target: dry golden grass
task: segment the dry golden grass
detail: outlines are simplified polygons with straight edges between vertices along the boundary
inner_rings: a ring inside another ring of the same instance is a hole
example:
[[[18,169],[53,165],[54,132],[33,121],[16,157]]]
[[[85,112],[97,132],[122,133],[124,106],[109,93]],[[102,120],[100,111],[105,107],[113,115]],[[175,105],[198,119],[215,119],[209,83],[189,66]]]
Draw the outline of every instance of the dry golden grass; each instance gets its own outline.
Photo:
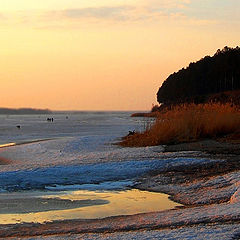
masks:
[[[240,112],[238,108],[228,103],[225,104],[213,103],[207,104],[190,104],[180,105],[164,113],[159,114],[154,124],[146,128],[144,132],[138,132],[132,136],[124,137],[120,145],[125,146],[151,146],[163,144],[171,144],[183,142],[188,142],[206,138],[215,138],[238,132],[240,124]]]

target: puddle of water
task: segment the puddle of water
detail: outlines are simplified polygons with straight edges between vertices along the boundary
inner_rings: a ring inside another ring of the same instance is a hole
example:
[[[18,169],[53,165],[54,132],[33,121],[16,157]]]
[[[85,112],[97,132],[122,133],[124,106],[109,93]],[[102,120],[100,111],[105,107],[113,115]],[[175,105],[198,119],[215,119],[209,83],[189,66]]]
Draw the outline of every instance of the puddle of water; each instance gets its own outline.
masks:
[[[1,209],[0,220],[0,224],[12,224],[26,222],[36,222],[40,223],[57,220],[72,219],[93,219],[121,215],[130,215],[140,213],[144,213],[172,209],[181,205],[170,200],[166,194],[143,191],[132,189],[133,190],[119,191],[91,191],[85,190],[61,192],[53,194],[53,192],[34,192],[29,198],[29,193],[15,193],[2,195],[0,205]]]
[[[17,145],[16,144],[16,143],[11,142],[13,143],[0,144],[0,148],[8,147],[13,146]]]

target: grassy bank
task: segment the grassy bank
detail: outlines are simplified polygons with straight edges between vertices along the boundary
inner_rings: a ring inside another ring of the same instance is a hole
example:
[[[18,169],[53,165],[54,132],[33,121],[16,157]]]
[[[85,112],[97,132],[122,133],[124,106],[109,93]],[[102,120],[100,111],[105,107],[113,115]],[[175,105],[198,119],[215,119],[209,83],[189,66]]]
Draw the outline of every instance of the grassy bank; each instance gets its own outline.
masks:
[[[210,103],[206,104],[186,104],[177,106],[170,110],[159,114],[154,124],[146,128],[144,132],[138,132],[131,136],[124,137],[119,145],[132,147],[137,146],[151,146],[163,144],[172,144],[184,142],[188,142],[206,138],[214,139],[216,138],[225,136],[229,134],[234,134],[238,137],[238,133],[240,124],[240,112],[237,107],[229,103],[224,104],[214,103]]]

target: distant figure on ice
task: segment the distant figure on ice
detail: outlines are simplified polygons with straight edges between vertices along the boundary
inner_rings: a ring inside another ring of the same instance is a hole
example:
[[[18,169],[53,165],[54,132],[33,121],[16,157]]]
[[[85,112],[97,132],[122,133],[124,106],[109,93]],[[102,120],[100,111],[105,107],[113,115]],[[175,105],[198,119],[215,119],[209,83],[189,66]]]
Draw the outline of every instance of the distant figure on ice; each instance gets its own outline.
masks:
[[[135,134],[136,133],[135,130],[133,131],[129,131],[128,136],[131,136]]]
[[[19,129],[22,127],[19,125],[15,126]]]
[[[49,122],[53,122],[54,120],[54,118],[47,118],[48,123]]]

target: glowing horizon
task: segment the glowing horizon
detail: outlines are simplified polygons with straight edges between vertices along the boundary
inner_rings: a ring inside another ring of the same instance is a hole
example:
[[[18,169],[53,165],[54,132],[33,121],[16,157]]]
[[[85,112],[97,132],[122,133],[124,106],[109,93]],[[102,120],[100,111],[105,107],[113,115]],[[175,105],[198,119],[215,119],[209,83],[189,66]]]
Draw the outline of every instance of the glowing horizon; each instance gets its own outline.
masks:
[[[7,1],[1,0],[0,19],[0,36],[1,48],[0,61],[1,65],[0,72],[1,89],[0,98],[0,107],[17,108],[25,107],[58,110],[146,110],[151,108],[152,103],[156,103],[156,92],[168,75],[207,55],[213,55],[217,49],[225,46],[236,47],[239,43],[240,15],[239,17],[240,2],[233,0],[138,0],[118,1],[108,0],[96,1],[74,0],[51,0],[47,1],[27,0],[17,0]]]

